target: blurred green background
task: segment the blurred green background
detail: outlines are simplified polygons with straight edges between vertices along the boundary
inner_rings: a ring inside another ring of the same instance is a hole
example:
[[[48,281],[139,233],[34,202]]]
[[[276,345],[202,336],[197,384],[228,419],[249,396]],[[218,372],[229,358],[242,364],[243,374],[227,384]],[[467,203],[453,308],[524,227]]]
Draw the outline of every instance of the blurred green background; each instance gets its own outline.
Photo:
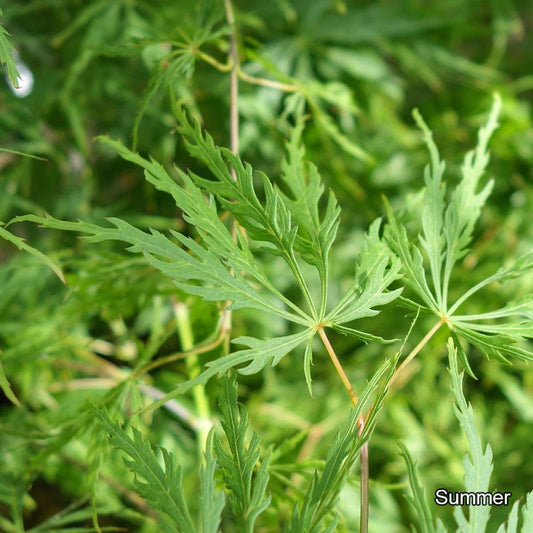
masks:
[[[453,287],[459,293],[532,247],[533,73],[533,9],[530,1],[424,1],[256,0],[235,2],[241,68],[246,75],[299,85],[296,94],[240,80],[239,108],[241,156],[276,182],[294,107],[304,104],[308,117],[304,137],[307,159],[315,163],[342,206],[341,226],[332,264],[340,287],[351,278],[357,249],[370,222],[383,214],[382,194],[397,208],[417,204],[428,154],[410,113],[417,107],[430,127],[447,165],[447,180],[456,182],[464,154],[474,146],[477,128],[485,121],[495,90],[503,99],[500,125],[490,144],[492,157],[488,172],[496,184],[476,230],[477,241],[457,272]],[[215,67],[226,64],[229,44],[223,1],[104,0],[4,1],[2,23],[34,81],[30,95],[17,97],[7,81],[0,83],[0,148],[33,154],[43,160],[0,151],[0,220],[6,222],[18,215],[47,213],[62,219],[102,222],[108,216],[120,217],[139,227],[190,231],[170,199],[144,182],[142,172],[93,139],[106,134],[164,163],[203,172],[203,167],[189,157],[177,133],[168,91],[180,98],[220,145],[229,146],[229,73]],[[5,373],[24,408],[14,408],[5,399],[0,408],[0,513],[9,517],[14,487],[28,529],[78,499],[85,505],[94,435],[74,424],[87,398],[98,399],[106,392],[106,375],[91,356],[95,353],[125,371],[141,356],[163,357],[183,348],[173,326],[172,301],[177,292],[172,283],[118,244],[92,244],[73,235],[17,223],[9,229],[60,264],[68,279],[66,287],[33,258],[0,241],[0,345]],[[408,531],[409,519],[404,505],[405,470],[395,441],[403,439],[418,463],[429,494],[438,486],[460,489],[465,442],[452,411],[443,331],[430,342],[387,404],[371,444],[371,531]],[[279,460],[279,494],[284,467],[303,455],[322,458],[334,431],[350,409],[326,356],[317,345],[314,370],[314,400],[308,396],[297,353],[283,360],[280,366],[241,380],[241,395],[265,447],[292,438],[294,446]],[[480,431],[494,449],[493,488],[520,496],[530,490],[533,477],[533,371],[525,365],[504,366],[473,353],[470,361],[479,380],[467,382],[466,397],[473,403]],[[159,410],[150,425],[150,439],[177,452],[189,474],[185,487],[194,495],[197,461],[192,430]],[[400,345],[368,345],[340,336],[333,340],[357,390],[385,357],[391,357]],[[99,511],[129,531],[157,531],[112,483],[99,484]],[[394,303],[363,327],[386,338],[404,338],[414,316]],[[234,337],[251,331],[259,338],[286,333],[286,323],[270,323],[250,311],[234,315]],[[217,306],[187,298],[196,343],[208,338],[217,324]],[[501,287],[493,287],[472,305],[490,309],[533,289],[531,276]],[[182,362],[153,372],[154,384],[166,391],[184,376]],[[354,531],[356,486],[347,486],[340,503],[345,531]],[[118,458],[106,474],[126,488],[132,480]],[[432,324],[419,320],[406,343],[406,354]],[[286,511],[282,506],[267,510],[265,523]],[[213,410],[217,410],[215,385],[209,385]],[[100,379],[94,388],[85,387],[82,378]],[[281,278],[279,284],[289,296],[293,288]],[[451,515],[442,510],[442,519],[452,525]],[[137,404],[139,392],[129,391]],[[495,516],[508,511],[492,508]]]

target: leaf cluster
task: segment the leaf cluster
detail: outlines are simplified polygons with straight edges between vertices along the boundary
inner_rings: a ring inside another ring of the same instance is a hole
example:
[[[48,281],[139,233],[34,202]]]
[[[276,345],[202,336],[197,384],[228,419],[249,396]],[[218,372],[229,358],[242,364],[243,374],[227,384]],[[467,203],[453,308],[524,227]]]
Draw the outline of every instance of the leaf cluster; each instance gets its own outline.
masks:
[[[451,337],[447,343],[450,367],[451,387],[455,401],[454,413],[466,437],[468,444],[468,452],[463,459],[464,471],[464,490],[469,493],[490,493],[490,482],[493,469],[493,454],[489,444],[483,449],[481,436],[476,428],[472,406],[466,400],[463,390],[463,373],[459,372],[457,350]],[[440,533],[447,531],[442,521],[436,517],[428,504],[424,491],[420,484],[417,469],[405,445],[400,442],[401,453],[407,465],[410,486],[412,493],[408,499],[412,507],[417,522],[418,530],[423,532]],[[498,527],[498,533],[522,532],[527,533],[532,525],[532,518],[531,507],[533,500],[533,492],[529,492],[522,501],[516,499],[509,512],[507,520]],[[487,532],[491,510],[490,506],[469,505],[467,515],[462,507],[454,506],[454,516],[457,526],[457,531],[464,532]],[[522,514],[521,527],[519,530],[519,514]]]
[[[392,249],[401,259],[406,284],[410,287],[418,299],[406,302],[438,317],[439,321],[447,325],[458,348],[463,363],[471,375],[473,374],[459,339],[463,339],[474,346],[484,355],[508,362],[510,357],[530,362],[531,354],[522,341],[532,336],[531,323],[533,299],[529,296],[492,311],[472,314],[462,314],[456,313],[467,300],[490,284],[523,276],[531,272],[533,255],[529,253],[518,259],[513,265],[501,268],[494,274],[468,288],[453,304],[449,303],[449,295],[454,267],[467,253],[472,240],[474,228],[493,183],[488,181],[479,191],[479,184],[489,160],[487,148],[489,139],[497,125],[497,118],[501,103],[497,95],[492,110],[486,125],[480,129],[478,143],[475,149],[467,154],[461,167],[462,179],[452,192],[449,202],[445,200],[445,185],[442,180],[445,164],[441,161],[430,130],[416,112],[415,117],[422,131],[431,156],[431,163],[425,169],[424,207],[418,218],[423,232],[418,236],[418,245],[411,243],[405,226],[401,224],[388,203],[387,210],[389,222],[386,239]],[[427,261],[429,273],[424,268]],[[505,322],[493,323],[504,318]]]
[[[447,513],[425,498],[423,487],[457,483],[464,474],[465,491],[510,487],[514,494],[528,493],[531,405],[531,282],[530,165],[533,143],[527,64],[528,6],[523,2],[486,4],[373,2],[249,2],[235,6],[236,26],[224,22],[222,1],[36,1],[6,5],[0,28],[0,62],[11,84],[17,81],[15,47],[35,74],[35,90],[26,100],[15,97],[6,85],[0,89],[0,219],[23,221],[13,229],[0,224],[0,353],[0,387],[4,394],[0,435],[0,529],[8,531],[176,530],[355,531],[357,494],[354,470],[363,444],[371,442],[371,522],[379,531],[403,527],[404,469],[411,485],[414,522],[419,531],[484,531],[498,524],[500,533],[532,530],[532,494],[516,500],[508,516],[500,509],[470,508]],[[216,144],[228,139],[228,126],[220,117],[228,102],[229,35],[237,40],[241,158]],[[346,395],[331,367],[322,360],[324,338],[329,338],[348,377],[361,394],[357,407],[347,414]],[[494,90],[501,92],[473,150],[458,166],[450,146],[470,144]],[[417,345],[395,373],[393,336]],[[449,335],[450,376],[456,407],[452,409],[441,359],[444,337]],[[457,357],[468,373],[478,375],[466,402]],[[431,154],[420,195],[410,196],[426,157],[424,143]],[[39,230],[28,221],[89,236],[79,241],[61,232]],[[177,306],[188,309],[189,343],[180,328]],[[397,435],[406,440],[403,465],[393,449]],[[417,314],[410,331],[397,302]],[[125,425],[107,414],[141,412]],[[238,368],[242,405],[233,382],[224,376]],[[387,193],[386,220],[376,219],[382,208],[379,193]],[[461,464],[455,457],[463,444],[470,450]],[[221,421],[209,435],[205,424],[211,417]],[[57,499],[53,505],[40,495],[42,486]],[[398,377],[393,394],[384,402],[387,386]],[[420,107],[412,125],[405,110]],[[443,157],[421,115],[433,127]],[[137,177],[136,167],[144,169],[147,184]],[[44,520],[38,511],[45,508],[54,516]],[[133,255],[108,240],[126,243]],[[380,367],[367,389],[361,385]],[[52,271],[69,284],[59,285]],[[360,415],[367,415],[361,436]]]
[[[142,253],[150,264],[171,278],[178,287],[187,293],[197,295],[208,301],[227,302],[229,309],[250,308],[304,327],[296,333],[265,340],[246,336],[234,339],[234,343],[249,346],[211,362],[204,372],[157,402],[154,407],[233,367],[247,363],[239,372],[246,374],[257,373],[268,363],[275,365],[288,353],[305,344],[304,370],[309,389],[311,385],[311,343],[318,329],[329,327],[364,340],[384,341],[378,337],[345,325],[361,318],[375,316],[379,307],[392,302],[402,289],[386,290],[399,276],[400,264],[379,237],[380,220],[372,225],[365,240],[352,282],[333,309],[327,310],[329,281],[329,252],[336,235],[339,212],[334,196],[330,193],[324,214],[320,217],[319,206],[324,190],[313,166],[305,163],[299,141],[301,125],[297,127],[289,144],[284,181],[292,183],[292,198],[283,193],[264,175],[260,175],[265,197],[260,201],[254,185],[252,169],[227,149],[216,147],[211,137],[201,131],[199,125],[190,123],[181,107],[176,109],[181,132],[187,140],[189,151],[206,164],[214,179],[209,179],[175,168],[183,185],[178,185],[159,162],[142,158],[116,141],[102,139],[105,143],[112,146],[126,159],[144,168],[146,179],[157,188],[172,195],[186,222],[193,226],[201,241],[171,230],[171,234],[179,245],[158,231],[144,232],[121,219],[108,219],[115,227],[103,227],[83,222],[64,222],[53,218],[28,215],[13,220],[38,222],[44,227],[89,233],[89,241],[119,240],[128,243],[130,251]],[[285,296],[265,274],[251,249],[252,241],[258,248],[283,259],[301,293],[305,306],[299,306]],[[318,274],[320,291],[317,305],[312,294],[312,280],[303,273],[302,261],[312,265]],[[220,218],[218,205],[231,213],[238,224],[235,228],[236,238]],[[232,178],[231,169],[235,169],[236,179]]]

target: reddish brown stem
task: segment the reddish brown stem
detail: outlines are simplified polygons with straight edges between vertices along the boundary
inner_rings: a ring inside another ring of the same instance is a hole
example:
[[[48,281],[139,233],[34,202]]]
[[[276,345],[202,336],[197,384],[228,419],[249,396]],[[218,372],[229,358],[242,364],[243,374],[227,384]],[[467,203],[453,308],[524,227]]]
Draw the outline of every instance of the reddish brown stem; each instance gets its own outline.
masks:
[[[362,445],[360,456],[361,468],[360,474],[361,488],[360,533],[368,533],[369,507],[369,456],[368,441]],[[355,407],[358,401],[358,398],[338,358],[323,328],[319,326],[318,333],[342,382],[350,397],[353,406]],[[358,435],[362,436],[365,425],[365,417],[361,414],[358,419],[357,423],[359,430]]]
[[[417,345],[409,354],[402,363],[395,371],[388,383],[387,388],[391,386],[403,370],[414,358],[431,338],[446,321],[444,318],[441,318],[438,323],[433,326],[424,337]]]

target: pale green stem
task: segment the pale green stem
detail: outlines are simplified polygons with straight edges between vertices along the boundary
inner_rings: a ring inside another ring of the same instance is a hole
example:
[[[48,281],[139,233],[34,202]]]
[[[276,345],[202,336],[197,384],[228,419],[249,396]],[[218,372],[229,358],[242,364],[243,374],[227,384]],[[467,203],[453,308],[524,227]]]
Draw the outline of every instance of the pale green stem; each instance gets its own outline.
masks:
[[[239,155],[239,113],[238,109],[239,83],[238,77],[239,59],[237,45],[235,20],[231,0],[224,0],[224,5],[227,22],[231,29],[230,38],[229,63],[230,65],[230,146],[231,150],[234,154]],[[226,306],[221,313],[220,329],[223,336],[223,341],[224,353],[228,354],[230,349],[230,340],[232,324],[232,313]],[[237,242],[237,222],[233,219],[232,228],[232,236],[234,241]],[[238,181],[235,169],[231,167],[231,175],[234,181]]]
[[[231,64],[230,79],[230,141],[231,151],[235,154],[239,154],[239,127],[238,104],[238,76],[239,60],[237,48],[235,22],[232,5],[230,0],[224,0],[227,22],[231,28],[230,41],[230,60]],[[232,177],[236,181],[235,169],[232,169]]]
[[[212,426],[210,408],[204,385],[198,385],[192,388],[192,392],[199,421],[197,433],[198,437],[198,448],[201,459],[203,462],[209,430]],[[173,304],[177,330],[183,350],[188,351],[192,349],[194,345],[194,339],[189,316],[188,307],[182,302],[177,302]],[[185,360],[187,368],[189,372],[189,378],[192,379],[201,373],[201,364],[196,353],[192,353]]]
[[[298,262],[292,253],[288,253],[287,256],[289,260],[289,265],[293,273],[307,303],[312,317],[315,321],[319,320],[316,308],[312,297],[308,287],[304,279],[300,266]]]

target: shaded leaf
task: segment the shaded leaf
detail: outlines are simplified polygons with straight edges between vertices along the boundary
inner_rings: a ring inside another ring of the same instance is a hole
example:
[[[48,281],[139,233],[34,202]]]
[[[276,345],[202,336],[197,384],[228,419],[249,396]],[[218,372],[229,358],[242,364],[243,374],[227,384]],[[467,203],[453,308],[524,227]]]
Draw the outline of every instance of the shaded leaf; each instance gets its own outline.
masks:
[[[4,393],[7,398],[15,405],[19,407],[23,407],[13,391],[10,384],[5,375],[2,363],[0,362],[0,387]]]
[[[38,250],[26,244],[25,240],[12,234],[2,227],[2,223],[0,223],[0,237],[14,244],[19,249],[27,252],[49,267],[64,284],[67,284],[61,270],[50,258]]]
[[[13,54],[15,50],[9,39],[9,34],[1,24],[0,27],[0,65],[6,65],[7,76],[13,87],[18,87],[19,74]],[[2,10],[0,10],[0,16],[4,15],[3,14]]]
[[[375,316],[380,312],[375,307],[385,305],[393,300],[401,293],[402,289],[386,292],[391,283],[400,277],[400,262],[390,252],[388,248],[379,237],[380,220],[375,220],[371,226],[361,249],[359,261],[357,265],[354,280],[344,296],[335,307],[327,316],[325,320],[330,322],[335,326],[361,318]]]

